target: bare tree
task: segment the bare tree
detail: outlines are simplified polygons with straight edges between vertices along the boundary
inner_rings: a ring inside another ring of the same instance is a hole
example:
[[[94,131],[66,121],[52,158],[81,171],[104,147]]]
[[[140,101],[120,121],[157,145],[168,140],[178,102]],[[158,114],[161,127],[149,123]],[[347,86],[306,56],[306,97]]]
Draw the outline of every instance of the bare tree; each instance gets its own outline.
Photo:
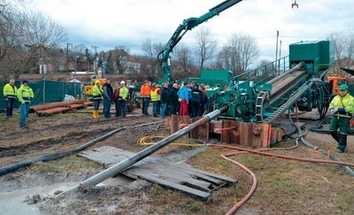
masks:
[[[209,60],[213,58],[214,53],[216,49],[217,44],[215,40],[213,40],[212,36],[208,28],[201,28],[197,31],[196,35],[197,47],[196,55],[197,53],[199,64],[200,70],[202,69]]]
[[[180,45],[176,47],[175,52],[176,59],[177,63],[178,64],[180,65],[185,75],[189,73],[191,64],[192,64],[191,59],[191,52],[189,48],[186,45],[182,44],[178,44]]]
[[[147,63],[150,65],[146,65],[144,70],[148,75],[152,77],[155,76],[159,76],[161,72],[160,63],[157,58],[158,54],[163,50],[163,44],[159,42],[154,42],[149,38],[147,38],[142,44],[142,49],[144,53],[144,57],[145,55],[148,59],[150,63]]]
[[[345,58],[347,58],[352,59],[354,56],[354,33],[332,33],[329,37],[330,42],[332,43],[334,48],[336,60],[341,60]]]
[[[142,49],[143,51],[145,56],[152,58],[154,57],[154,49],[153,47],[154,45],[151,39],[149,38],[147,38],[142,44]]]
[[[254,60],[258,57],[259,52],[258,47],[256,40],[252,37],[248,35],[237,34],[233,34],[228,42],[221,50],[218,55],[218,61],[221,66],[226,69],[231,69],[235,74],[239,74],[246,71]]]
[[[332,43],[334,48],[335,54],[337,60],[342,59],[344,57],[345,45],[346,42],[344,36],[338,33],[332,33],[329,38],[331,42]]]
[[[28,72],[39,65],[36,64],[42,59],[50,57],[47,50],[57,48],[65,38],[65,33],[62,27],[57,24],[48,17],[41,14],[41,13],[32,11],[25,8],[17,8],[15,4],[8,3],[1,7],[0,16],[0,61],[1,73],[4,77],[14,73],[15,77],[18,73]]]

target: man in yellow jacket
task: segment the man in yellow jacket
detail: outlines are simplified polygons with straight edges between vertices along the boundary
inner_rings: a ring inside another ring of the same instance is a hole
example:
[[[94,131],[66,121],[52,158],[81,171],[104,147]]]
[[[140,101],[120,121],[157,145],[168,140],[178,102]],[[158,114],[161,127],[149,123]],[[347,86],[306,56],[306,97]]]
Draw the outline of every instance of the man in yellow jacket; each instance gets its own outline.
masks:
[[[28,117],[30,106],[31,101],[34,97],[34,95],[33,90],[29,87],[28,82],[29,81],[23,81],[22,85],[21,86],[17,91],[17,97],[21,105],[20,106],[20,128],[27,128],[28,124],[27,126]]]
[[[97,80],[96,79],[95,84],[92,90],[92,93],[94,105],[93,118],[95,119],[99,118],[99,110],[100,102],[102,99],[103,94],[103,90],[99,80]]]
[[[339,87],[339,94],[334,97],[330,104],[329,109],[332,114],[333,114],[330,128],[332,137],[336,140],[338,144],[337,148],[337,152],[342,153],[346,152],[347,142],[347,137],[350,127],[350,121],[354,113],[354,99],[348,92],[348,84],[341,84]]]
[[[13,113],[13,107],[17,97],[17,89],[15,85],[15,80],[11,79],[4,87],[3,90],[3,95],[5,98],[7,105],[6,112],[6,116],[7,118],[12,117]]]
[[[153,84],[153,86],[150,93],[151,102],[153,103],[153,117],[157,117],[160,112],[160,86],[157,84]]]
[[[127,102],[129,98],[129,90],[126,86],[126,85],[125,81],[121,81],[120,84],[119,94],[118,101],[118,108],[119,112],[117,116],[119,116],[126,117],[127,107]]]

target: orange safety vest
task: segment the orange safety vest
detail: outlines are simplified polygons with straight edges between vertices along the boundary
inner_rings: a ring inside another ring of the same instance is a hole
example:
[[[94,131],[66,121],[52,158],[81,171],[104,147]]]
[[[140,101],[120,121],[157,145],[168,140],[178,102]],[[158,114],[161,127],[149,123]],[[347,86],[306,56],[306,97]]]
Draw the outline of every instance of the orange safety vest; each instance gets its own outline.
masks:
[[[150,95],[151,89],[149,85],[145,84],[141,87],[140,92],[140,96],[146,97],[150,97]]]

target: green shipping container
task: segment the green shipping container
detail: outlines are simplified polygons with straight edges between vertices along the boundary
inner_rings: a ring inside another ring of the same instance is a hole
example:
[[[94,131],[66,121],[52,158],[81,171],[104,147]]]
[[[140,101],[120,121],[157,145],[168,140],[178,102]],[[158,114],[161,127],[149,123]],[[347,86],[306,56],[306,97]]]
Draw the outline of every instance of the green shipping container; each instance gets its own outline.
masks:
[[[293,66],[301,62],[305,62],[307,69],[311,72],[316,73],[323,70],[327,69],[333,61],[333,50],[329,41],[302,41],[297,43],[291,44],[289,48],[289,55],[290,65]]]

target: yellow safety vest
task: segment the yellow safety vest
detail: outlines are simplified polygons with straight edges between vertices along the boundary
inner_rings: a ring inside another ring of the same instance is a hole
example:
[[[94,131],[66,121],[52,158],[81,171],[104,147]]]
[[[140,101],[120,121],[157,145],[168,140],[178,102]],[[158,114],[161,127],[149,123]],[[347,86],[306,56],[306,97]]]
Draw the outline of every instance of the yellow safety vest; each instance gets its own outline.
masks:
[[[151,101],[153,102],[160,101],[160,94],[158,93],[160,90],[160,88],[156,88],[152,90],[151,89],[150,98],[151,96]]]
[[[119,95],[122,99],[127,100],[129,93],[129,92],[128,88],[124,86],[125,87],[122,87],[120,88]]]
[[[335,109],[336,111],[340,108],[344,108],[348,113],[354,113],[354,97],[352,97],[348,92],[347,95],[343,97],[342,97],[339,95],[335,96],[331,102],[329,108],[331,109]]]
[[[12,85],[8,83],[4,86],[3,91],[3,95],[6,96],[11,96],[15,97],[16,96],[16,92],[17,90],[16,86],[12,86]]]
[[[18,89],[17,93],[17,97],[18,99],[21,103],[30,102],[31,100],[34,96],[33,90],[28,86],[20,85],[22,86]]]
[[[103,90],[101,86],[96,84],[96,86],[95,84],[92,91],[92,95],[95,97],[99,97],[102,96],[103,92]]]

